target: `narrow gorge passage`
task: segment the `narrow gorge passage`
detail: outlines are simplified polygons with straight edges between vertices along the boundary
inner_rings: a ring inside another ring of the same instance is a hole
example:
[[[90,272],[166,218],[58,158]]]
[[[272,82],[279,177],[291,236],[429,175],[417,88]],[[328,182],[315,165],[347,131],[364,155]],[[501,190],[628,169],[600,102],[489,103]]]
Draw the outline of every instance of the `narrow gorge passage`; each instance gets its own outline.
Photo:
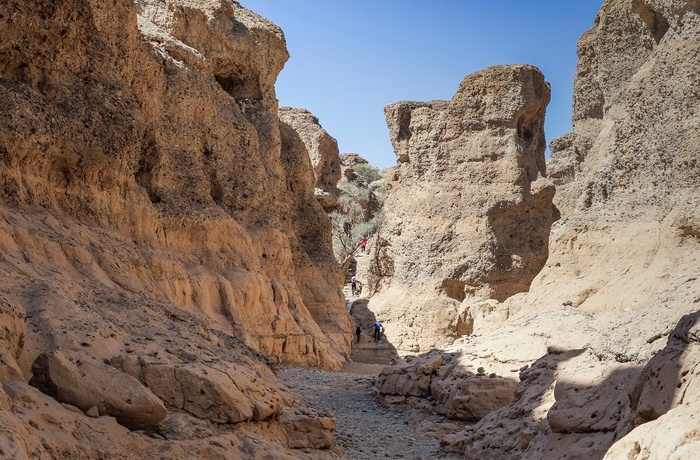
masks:
[[[335,444],[344,449],[348,459],[379,459],[383,458],[430,459],[440,458],[438,453],[440,437],[463,428],[457,424],[451,423],[443,417],[413,412],[403,413],[391,411],[381,406],[377,400],[377,391],[374,386],[374,382],[383,365],[356,363],[348,363],[339,373],[314,369],[282,366],[278,368],[278,376],[302,401],[310,407],[324,413],[335,414],[337,421]]]

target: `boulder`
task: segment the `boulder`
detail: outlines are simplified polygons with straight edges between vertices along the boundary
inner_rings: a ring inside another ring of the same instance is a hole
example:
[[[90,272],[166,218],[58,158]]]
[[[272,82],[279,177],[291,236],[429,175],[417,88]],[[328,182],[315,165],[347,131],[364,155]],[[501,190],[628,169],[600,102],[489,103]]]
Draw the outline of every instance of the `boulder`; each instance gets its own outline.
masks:
[[[380,393],[380,401],[384,400],[386,404],[397,400],[391,396],[405,396],[427,397],[430,393],[430,386],[433,375],[433,371],[442,364],[442,355],[428,355],[428,356],[401,362],[398,365],[385,367],[380,373],[375,384]]]
[[[32,366],[33,376],[29,383],[58,401],[76,406],[85,412],[96,406],[99,415],[107,415],[115,417],[119,423],[132,430],[149,428],[161,421],[168,414],[162,401],[136,379],[106,364],[84,359],[58,351],[38,355]]]
[[[507,405],[514,399],[515,392],[519,384],[518,380],[506,378],[493,374],[493,376],[477,375],[454,370],[444,378],[434,380],[431,386],[431,394],[435,400],[437,413],[454,420],[473,421],[479,421],[490,413]]]
[[[173,407],[183,410],[197,417],[219,423],[235,423],[254,420],[258,421],[281,415],[285,400],[285,391],[281,385],[259,367],[249,367],[223,361],[211,363],[195,362],[188,362],[181,364],[171,364],[156,360],[142,358],[138,360],[127,356],[117,356],[111,361],[115,366],[140,377],[142,383],[152,392]]]
[[[305,449],[309,448],[318,449],[327,449],[333,446],[333,438],[336,427],[336,418],[333,416],[328,416],[321,414],[316,411],[307,409],[290,409],[285,410],[280,419],[284,431],[288,438],[289,447],[293,449]]]

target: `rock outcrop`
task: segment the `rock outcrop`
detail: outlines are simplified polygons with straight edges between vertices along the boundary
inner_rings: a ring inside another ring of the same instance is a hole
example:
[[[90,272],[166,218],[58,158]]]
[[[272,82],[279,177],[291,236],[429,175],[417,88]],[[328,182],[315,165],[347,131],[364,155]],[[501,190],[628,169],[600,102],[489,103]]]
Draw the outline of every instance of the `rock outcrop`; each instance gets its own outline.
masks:
[[[133,430],[150,428],[165,418],[167,412],[162,400],[157,397],[136,379],[104,363],[87,361],[83,362],[80,357],[67,355],[59,351],[39,355],[32,365],[33,378],[29,383],[60,402],[70,404],[86,412],[94,406],[100,415],[109,415],[115,417],[119,423]]]
[[[0,4],[0,101],[5,108],[0,115],[0,370],[4,391],[0,396],[0,415],[4,425],[2,448],[10,457],[78,458],[87,456],[131,458],[253,457],[266,449],[274,457],[290,458],[289,441],[303,436],[276,420],[285,408],[300,406],[278,382],[270,366],[277,361],[337,369],[347,354],[352,333],[331,248],[330,221],[314,195],[315,180],[307,150],[284,149],[273,83],[288,57],[282,30],[232,1],[120,0],[109,3],[81,0],[69,3],[17,2]],[[189,416],[211,437],[195,438],[177,422]],[[135,374],[115,364],[130,356]],[[58,440],[57,425],[74,434]],[[48,395],[27,385],[34,365],[34,384]],[[335,456],[329,451],[316,454],[320,458]]]
[[[316,117],[312,116],[307,110],[282,107],[280,111],[281,156],[284,168],[287,172],[285,190],[290,207],[291,233],[297,237],[291,249],[295,272],[295,279],[300,290],[304,304],[334,348],[345,357],[350,347],[351,337],[347,334],[353,330],[352,320],[344,308],[339,309],[338,305],[344,306],[345,295],[340,288],[344,278],[339,265],[334,256],[332,240],[333,228],[325,211],[337,205],[338,190],[333,184],[340,178],[339,159],[336,142],[320,126]]]
[[[408,356],[395,366],[385,368],[380,374],[376,382],[379,393],[379,401],[385,406],[399,410],[416,409],[430,413],[437,413],[450,419],[473,422],[480,420],[490,413],[506,405],[513,399],[518,383],[513,376],[504,377],[491,370],[487,375],[484,368],[465,361],[456,353],[431,352],[420,357]]]
[[[696,1],[606,0],[595,24],[579,41],[579,65],[575,79],[573,133],[552,143],[558,189],[555,201],[563,216],[552,228],[548,262],[531,284],[529,292],[490,306],[475,322],[474,350],[460,348],[464,353],[527,368],[520,375],[521,382],[512,402],[484,419],[445,450],[476,458],[522,459],[599,458],[631,458],[682,458],[697,445],[696,424],[687,416],[697,404],[694,387],[697,383],[695,334],[699,297],[696,280],[700,275],[700,174],[697,151],[700,100],[697,96],[700,8]],[[670,431],[679,434],[662,439]]]
[[[316,117],[307,110],[289,107],[280,107],[279,112],[280,122],[292,129],[307,150],[316,180],[314,193],[326,212],[330,212],[337,209],[340,191],[336,186],[341,177],[340,159],[337,141],[324,130]]]
[[[377,292],[372,299],[372,309],[387,327],[387,337],[399,350],[420,351],[471,332],[472,326],[464,305],[480,300],[502,300],[526,290],[547,259],[549,228],[558,215],[552,204],[554,186],[545,179],[545,142],[543,126],[546,106],[550,96],[549,86],[538,69],[527,65],[493,67],[466,77],[451,101],[401,102],[387,106],[385,112],[398,163],[387,180],[388,195],[385,205],[385,216],[372,257],[370,289]]]

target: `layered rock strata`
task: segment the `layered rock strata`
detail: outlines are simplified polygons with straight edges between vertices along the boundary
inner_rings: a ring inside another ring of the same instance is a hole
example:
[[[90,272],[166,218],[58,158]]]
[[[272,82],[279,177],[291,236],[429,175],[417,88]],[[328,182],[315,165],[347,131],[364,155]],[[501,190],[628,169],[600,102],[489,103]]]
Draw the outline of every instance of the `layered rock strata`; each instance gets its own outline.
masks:
[[[338,369],[348,350],[351,333],[330,245],[330,221],[314,196],[314,173],[306,150],[283,149],[274,83],[288,56],[281,29],[233,2],[137,1],[102,2],[83,0],[68,3],[18,2],[0,5],[0,100],[5,108],[0,115],[0,371],[4,392],[0,392],[0,416],[3,420],[3,453],[13,457],[77,458],[87,456],[131,458],[253,457],[266,449],[281,458],[292,458],[289,445],[316,447],[319,443],[277,420],[286,409],[300,406],[279,384],[270,365],[279,361]],[[333,422],[325,419],[317,424],[321,438],[327,438]],[[57,439],[56,425],[74,434]],[[44,394],[26,384],[34,371],[34,383]],[[336,456],[329,451],[318,453],[319,458]]]
[[[388,195],[385,205],[385,218],[371,255],[370,288],[377,293],[372,299],[372,310],[385,324],[389,340],[400,350],[420,351],[471,332],[472,322],[463,306],[478,300],[502,300],[525,290],[547,260],[549,228],[558,215],[552,204],[554,186],[545,179],[545,141],[543,127],[546,106],[550,96],[549,86],[538,69],[527,65],[493,67],[466,77],[451,101],[401,102],[387,106],[385,112],[398,164],[387,180]]]

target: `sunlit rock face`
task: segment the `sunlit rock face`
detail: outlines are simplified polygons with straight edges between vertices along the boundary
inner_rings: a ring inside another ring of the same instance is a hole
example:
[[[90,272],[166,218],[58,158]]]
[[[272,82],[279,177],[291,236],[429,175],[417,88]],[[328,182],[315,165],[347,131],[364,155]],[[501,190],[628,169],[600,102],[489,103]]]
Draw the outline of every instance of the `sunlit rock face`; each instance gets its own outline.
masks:
[[[388,198],[385,204],[386,216],[378,237],[370,281],[377,293],[372,299],[373,309],[388,323],[387,335],[398,349],[421,350],[471,331],[461,303],[489,299],[503,300],[516,293],[526,290],[547,259],[549,230],[557,214],[552,204],[554,188],[545,178],[545,140],[543,126],[546,106],[550,96],[549,86],[538,69],[527,65],[493,67],[466,77],[451,101],[401,102],[387,106],[384,111],[399,165],[387,179]]]
[[[315,194],[320,203],[327,212],[331,212],[337,208],[340,191],[336,186],[341,177],[341,162],[336,139],[323,129],[317,117],[307,110],[298,108],[286,107],[279,107],[280,122],[292,129],[305,148],[310,159],[315,179]]]
[[[277,458],[289,458],[289,439],[305,444],[294,423],[284,429],[277,418],[298,403],[276,379],[271,365],[278,362],[338,368],[348,352],[351,332],[332,255],[329,220],[314,195],[314,176],[307,150],[283,150],[274,83],[288,56],[282,30],[232,1],[78,1],[66,2],[5,2],[0,5],[0,194],[0,395],[3,453],[14,458],[141,458],[246,457],[259,455],[244,441],[249,433],[261,433],[260,451]],[[128,431],[156,425],[176,444]],[[81,375],[90,377],[83,387],[72,384]],[[37,378],[28,386],[33,363]]]
[[[696,426],[688,414],[697,409],[697,355],[700,349],[697,337],[700,265],[700,164],[697,145],[700,138],[700,100],[698,94],[700,6],[697,1],[606,0],[593,27],[579,41],[579,63],[575,78],[573,132],[553,142],[553,178],[558,185],[555,201],[563,216],[551,227],[549,259],[526,292],[482,310],[474,325],[473,351],[462,347],[465,359],[491,359],[497,363],[509,362],[514,369],[528,365],[520,374],[521,383],[512,402],[486,418],[450,448],[469,458],[527,459],[594,458],[652,458],[686,458],[697,446]]]

